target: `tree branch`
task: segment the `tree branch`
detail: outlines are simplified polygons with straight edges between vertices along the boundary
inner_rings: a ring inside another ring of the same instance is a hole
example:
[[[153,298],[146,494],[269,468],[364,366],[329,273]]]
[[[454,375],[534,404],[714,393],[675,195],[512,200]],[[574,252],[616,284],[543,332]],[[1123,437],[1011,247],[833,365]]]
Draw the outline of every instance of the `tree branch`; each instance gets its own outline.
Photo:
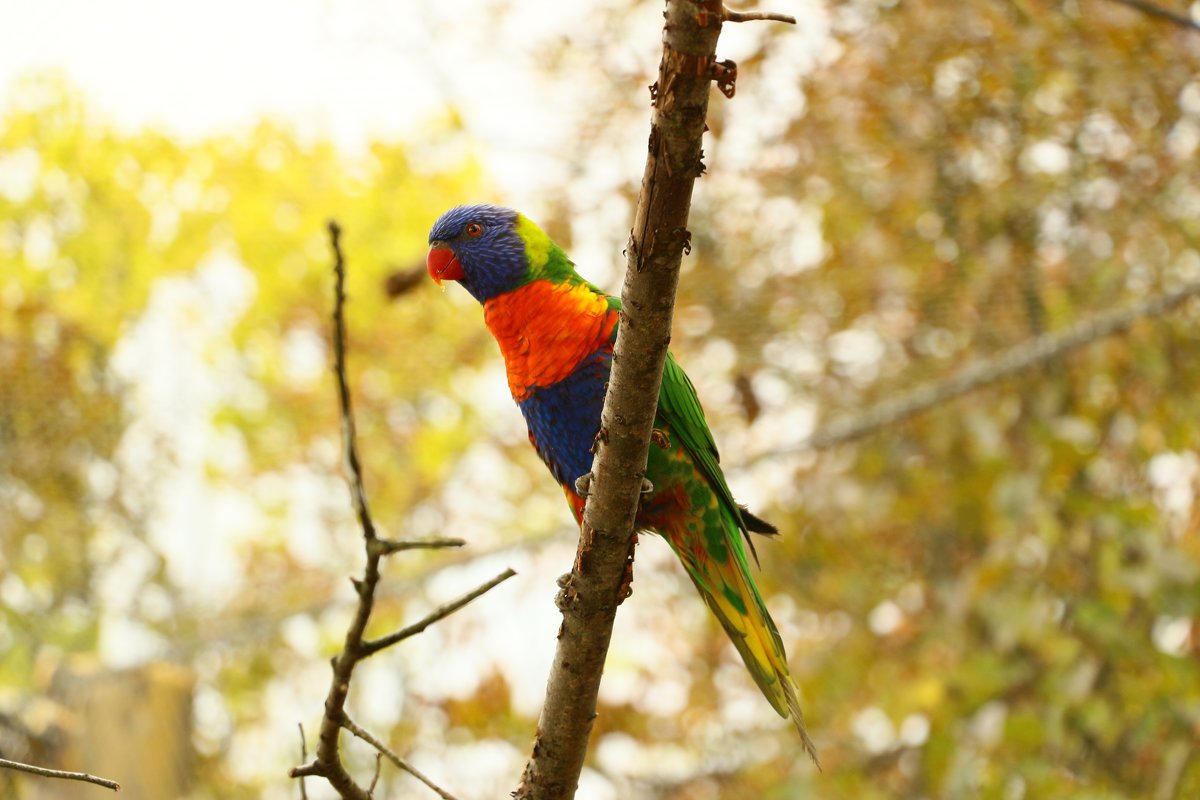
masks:
[[[1193,31],[1200,31],[1200,24],[1185,14],[1166,9],[1145,0],[1110,0],[1159,19]]]
[[[441,606],[423,619],[392,634],[373,640],[362,642],[358,652],[360,657],[364,659],[407,638],[422,632],[431,625],[452,614],[506,580],[516,575],[515,571],[510,568],[456,600]]]
[[[326,778],[341,797],[353,800],[370,800],[367,791],[357,784],[344,766],[339,749],[339,739],[345,716],[344,709],[357,656],[374,602],[374,591],[379,579],[379,555],[372,553],[371,543],[376,537],[362,481],[345,360],[346,343],[344,315],[345,295],[344,286],[345,266],[340,237],[341,231],[335,220],[327,224],[334,258],[335,287],[334,330],[335,376],[338,390],[343,452],[350,471],[349,479],[353,504],[361,526],[367,549],[367,560],[362,579],[354,582],[360,600],[345,637],[343,649],[332,661],[333,673],[320,728],[316,760],[306,767],[294,768],[290,776],[317,775]]]
[[[120,785],[115,781],[85,773],[65,771],[40,767],[6,759],[0,757],[0,768],[4,768],[50,778],[69,780],[91,783],[116,791],[120,791]]]
[[[382,556],[413,549],[433,549],[456,548],[465,546],[465,541],[457,538],[439,538],[437,539],[415,540],[397,540],[375,539],[372,546]]]
[[[346,367],[346,338],[344,311],[345,301],[345,262],[341,244],[341,228],[335,220],[330,220],[327,225],[334,259],[335,287],[335,304],[333,316],[334,331],[335,375],[337,383],[343,450],[343,454],[350,472],[352,501],[366,540],[368,544],[377,538],[373,522],[370,515],[362,478],[362,471],[357,450],[356,431]]]
[[[715,62],[715,49],[726,12],[719,0],[668,0],[658,81],[652,89],[654,108],[646,165],[633,227],[626,250],[627,268],[622,295],[623,305],[592,472],[591,491],[584,513],[576,559],[571,573],[561,578],[558,602],[563,621],[532,753],[515,796],[518,800],[547,800],[574,796],[596,711],[598,689],[628,560],[632,559],[633,527],[668,344],[681,259],[691,249],[687,221],[694,181],[704,170],[701,147],[712,80],[730,97],[737,68],[730,62]]]
[[[780,13],[751,11],[749,12],[739,12],[728,9],[724,9],[724,21],[738,23],[752,21],[775,21],[790,24],[796,24],[796,20],[793,16]]]
[[[346,717],[344,727],[352,734],[376,749],[378,754],[387,758],[396,766],[420,781],[437,794],[444,800],[457,800],[454,796],[443,789],[385,745],[379,740],[348,717]]]
[[[824,449],[868,436],[883,428],[914,416],[974,390],[1044,365],[1095,341],[1124,331],[1141,319],[1160,316],[1171,311],[1190,298],[1200,295],[1200,281],[1194,281],[1155,295],[1126,307],[1102,312],[1075,325],[1062,333],[1044,334],[1015,346],[995,357],[974,361],[947,379],[926,384],[892,399],[886,400],[854,416],[838,419],[816,431],[807,441],[798,446],[769,451],[759,457],[770,457],[794,452],[804,448]]]
[[[346,727],[361,738],[370,736],[350,720],[345,710],[353,672],[359,662],[380,649],[428,627],[515,574],[511,569],[459,600],[441,608],[421,622],[418,630],[406,630],[369,644],[364,638],[380,577],[379,562],[388,555],[412,549],[462,546],[463,542],[457,539],[399,541],[379,539],[369,511],[358,452],[346,363],[345,296],[345,263],[341,245],[341,229],[335,221],[329,221],[328,228],[334,260],[335,300],[333,316],[335,365],[334,369],[339,399],[343,453],[349,472],[348,479],[353,503],[363,534],[366,562],[361,579],[352,579],[359,600],[340,653],[332,659],[332,676],[319,733],[318,747],[314,761],[291,769],[290,777],[302,779],[306,776],[322,776],[345,800],[370,800],[375,781],[368,790],[359,785],[347,771],[340,754],[340,731]],[[422,777],[424,781],[444,797],[451,796]]]

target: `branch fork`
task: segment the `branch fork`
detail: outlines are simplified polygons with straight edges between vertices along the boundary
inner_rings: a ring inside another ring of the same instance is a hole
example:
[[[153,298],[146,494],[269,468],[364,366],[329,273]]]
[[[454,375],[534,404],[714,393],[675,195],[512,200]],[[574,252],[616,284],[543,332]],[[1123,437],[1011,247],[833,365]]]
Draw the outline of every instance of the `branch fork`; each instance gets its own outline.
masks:
[[[303,777],[323,777],[345,800],[370,800],[378,781],[378,758],[375,774],[368,789],[360,786],[348,772],[340,752],[340,732],[345,730],[366,742],[395,765],[418,779],[445,800],[454,800],[453,796],[435,784],[353,721],[345,710],[354,669],[360,661],[423,631],[516,574],[510,568],[458,599],[440,607],[417,623],[378,639],[366,639],[365,634],[380,577],[380,561],[387,556],[416,549],[439,549],[463,546],[462,539],[391,540],[378,537],[369,509],[358,452],[346,364],[345,290],[345,262],[341,247],[341,229],[335,221],[329,221],[328,228],[334,259],[335,301],[333,316],[335,361],[334,368],[339,398],[343,449],[353,505],[362,530],[366,560],[362,576],[351,579],[358,597],[358,604],[347,632],[341,652],[331,659],[332,674],[319,733],[319,743],[314,761],[290,769],[290,777],[301,779],[301,792],[305,792]],[[302,760],[306,758],[302,730]]]

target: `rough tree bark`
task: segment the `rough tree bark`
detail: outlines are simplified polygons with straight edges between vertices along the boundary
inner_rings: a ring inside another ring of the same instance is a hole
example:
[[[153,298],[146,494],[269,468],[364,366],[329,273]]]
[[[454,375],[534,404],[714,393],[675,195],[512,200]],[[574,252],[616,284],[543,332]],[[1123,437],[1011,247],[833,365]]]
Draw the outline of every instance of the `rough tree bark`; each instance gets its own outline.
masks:
[[[633,529],[671,328],[681,257],[691,249],[687,222],[694,181],[703,171],[701,143],[712,82],[731,98],[737,69],[732,62],[716,62],[715,50],[723,22],[756,19],[792,20],[775,15],[727,13],[719,0],[667,0],[658,81],[651,88],[654,107],[646,165],[635,218],[626,251],[627,269],[622,294],[623,306],[590,487],[573,571],[561,578],[558,605],[564,617],[532,753],[515,796],[519,800],[567,799],[575,794],[596,710],[598,687],[627,570],[632,568]]]

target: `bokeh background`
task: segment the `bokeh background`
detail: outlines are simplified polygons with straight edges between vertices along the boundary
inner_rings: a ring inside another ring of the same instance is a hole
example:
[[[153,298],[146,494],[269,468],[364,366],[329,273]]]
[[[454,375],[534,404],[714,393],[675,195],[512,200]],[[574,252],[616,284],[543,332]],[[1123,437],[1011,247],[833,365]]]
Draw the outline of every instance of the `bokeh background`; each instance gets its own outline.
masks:
[[[529,447],[496,350],[470,297],[420,281],[389,298],[387,276],[421,267],[428,225],[449,205],[488,199],[521,208],[571,252],[583,274],[616,291],[648,135],[648,92],[660,52],[661,4],[628,0],[388,2],[309,0],[189,3],[46,1],[0,7],[0,743],[4,756],[114,776],[135,796],[162,797],[136,783],[153,762],[176,793],[193,798],[298,798],[285,770],[300,761],[298,723],[314,738],[329,670],[349,616],[362,551],[341,471],[329,342],[330,264],[324,221],[341,221],[349,265],[351,368],[369,496],[389,536],[463,536],[463,552],[402,555],[388,564],[374,631],[394,629],[512,565],[520,575],[446,622],[367,663],[356,676],[351,713],[462,800],[503,795],[515,787],[530,743],[557,630],[554,579],[570,566],[576,536],[561,495]],[[758,692],[661,541],[642,539],[633,596],[620,610],[581,798],[1186,798],[1200,796],[1200,454],[1200,310],[1193,303],[862,439],[817,450],[806,442],[826,424],[1103,312],[1200,279],[1200,34],[1110,0],[779,1],[800,25],[726,25],[719,51],[740,65],[736,98],[714,97],[672,344],[703,398],[735,493],[786,532],[760,548],[762,587],[788,646],[826,771],[818,775]],[[0,794],[64,798],[67,790],[0,773]],[[425,796],[412,778],[384,769],[379,796]],[[142,759],[125,764],[102,744],[138,742]],[[352,762],[369,777],[372,754],[351,745]],[[1200,5],[1157,0],[1187,19]]]

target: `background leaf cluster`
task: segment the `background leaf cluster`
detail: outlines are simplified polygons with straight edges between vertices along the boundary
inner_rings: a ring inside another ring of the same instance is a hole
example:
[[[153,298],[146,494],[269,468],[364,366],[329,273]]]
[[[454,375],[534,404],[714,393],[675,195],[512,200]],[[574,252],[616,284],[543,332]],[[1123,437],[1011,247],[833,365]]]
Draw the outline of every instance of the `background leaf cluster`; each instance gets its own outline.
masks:
[[[815,452],[802,444],[815,427],[1013,346],[1200,275],[1200,37],[1113,3],[854,2],[806,7],[800,31],[726,32],[741,73],[735,101],[716,102],[692,224],[694,252],[684,265],[674,349],[697,383],[737,494],[786,531],[781,542],[761,546],[764,591],[786,638],[827,772],[814,776],[785,726],[770,714],[660,542],[643,541],[633,597],[621,610],[583,793],[595,797],[1190,797],[1200,792],[1200,508],[1197,504],[1200,359],[1192,306],[858,441]],[[285,796],[297,714],[313,716],[344,620],[357,541],[337,469],[337,421],[327,370],[328,262],[323,221],[335,214],[348,234],[353,380],[372,502],[384,527],[401,534],[466,536],[471,551],[433,567],[416,556],[389,567],[379,629],[398,625],[507,562],[522,574],[481,608],[429,632],[365,672],[353,712],[434,777],[472,797],[515,782],[534,721],[554,630],[553,579],[570,559],[572,529],[561,497],[530,452],[491,343],[470,299],[421,284],[390,303],[381,288],[387,274],[418,266],[428,223],[450,204],[489,197],[480,167],[439,158],[446,140],[470,141],[453,112],[419,138],[350,155],[266,121],[245,135],[186,142],[111,128],[62,82],[43,76],[24,84],[0,127],[0,672],[5,712],[25,718],[59,664],[84,655],[115,662],[130,652],[189,663],[198,675],[194,740],[202,759],[195,796]],[[546,186],[544,224],[590,275],[612,287],[637,186],[647,110],[631,101],[656,68],[621,42],[655,18],[637,3],[611,1],[573,41],[537,41],[547,83],[585,76],[591,103],[575,117],[565,182]],[[194,491],[207,500],[200,529],[219,532],[229,574],[209,583],[201,556],[174,541],[170,513]],[[480,785],[456,783],[468,764]]]

